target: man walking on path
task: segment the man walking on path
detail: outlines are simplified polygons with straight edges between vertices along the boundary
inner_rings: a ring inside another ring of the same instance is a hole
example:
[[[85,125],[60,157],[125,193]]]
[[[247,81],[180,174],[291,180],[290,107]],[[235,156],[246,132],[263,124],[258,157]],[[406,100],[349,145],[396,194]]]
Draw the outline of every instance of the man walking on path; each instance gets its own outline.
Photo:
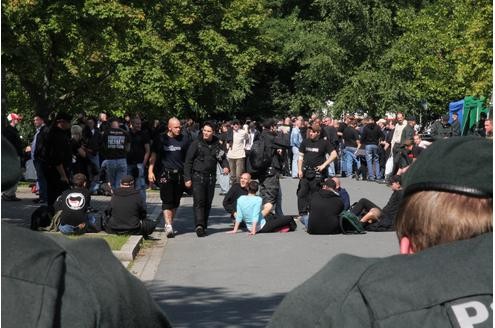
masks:
[[[168,238],[174,237],[173,221],[184,190],[184,163],[187,151],[191,141],[187,135],[181,133],[181,122],[174,117],[169,119],[168,124],[168,131],[157,136],[153,142],[152,150],[148,172],[148,178],[150,182],[158,182],[160,189],[160,196],[162,203],[162,208],[165,221],[165,231]]]
[[[205,237],[206,231],[208,224],[208,219],[215,190],[217,162],[221,164],[224,174],[228,174],[229,170],[228,161],[220,143],[218,137],[214,136],[214,127],[212,123],[206,122],[203,126],[202,133],[202,137],[194,141],[188,149],[184,165],[184,173],[185,187],[192,188],[193,194],[193,211],[195,222],[195,231],[198,237]]]

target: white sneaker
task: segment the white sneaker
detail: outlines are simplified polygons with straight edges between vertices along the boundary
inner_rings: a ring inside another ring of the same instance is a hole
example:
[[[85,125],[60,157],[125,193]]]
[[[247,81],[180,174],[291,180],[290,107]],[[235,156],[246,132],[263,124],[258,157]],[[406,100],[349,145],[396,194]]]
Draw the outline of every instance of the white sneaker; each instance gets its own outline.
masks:
[[[172,225],[165,225],[165,230],[167,238],[174,238],[175,234],[174,236],[174,231]]]

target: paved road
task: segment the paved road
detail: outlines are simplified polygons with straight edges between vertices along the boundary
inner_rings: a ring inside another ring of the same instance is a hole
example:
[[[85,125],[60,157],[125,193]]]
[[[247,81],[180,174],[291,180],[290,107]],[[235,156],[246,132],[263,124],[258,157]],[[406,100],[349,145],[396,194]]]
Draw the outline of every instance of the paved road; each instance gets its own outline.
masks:
[[[363,256],[387,256],[397,253],[397,243],[394,232],[370,233],[363,235],[310,236],[299,226],[297,231],[288,233],[261,234],[251,237],[244,233],[233,235],[225,234],[231,227],[229,218],[221,207],[222,197],[216,194],[210,218],[209,237],[198,239],[194,233],[191,204],[192,198],[184,198],[178,215],[176,227],[180,233],[176,238],[169,240],[154,280],[146,284],[153,296],[166,312],[175,327],[231,327],[238,326],[260,327],[265,326],[274,310],[285,294],[315,273],[335,255],[343,252]],[[352,203],[363,197],[368,198],[383,207],[392,192],[388,187],[374,183],[344,179],[343,184],[350,194]],[[285,214],[292,215],[297,213],[297,201],[295,195],[298,180],[284,179],[282,183],[283,193],[283,207]]]

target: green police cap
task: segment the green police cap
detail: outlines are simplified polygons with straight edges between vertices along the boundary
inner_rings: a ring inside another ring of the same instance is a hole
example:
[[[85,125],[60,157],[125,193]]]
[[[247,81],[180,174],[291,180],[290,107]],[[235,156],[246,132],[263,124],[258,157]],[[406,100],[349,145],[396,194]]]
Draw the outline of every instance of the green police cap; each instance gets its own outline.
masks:
[[[454,137],[447,139],[436,141],[418,157],[408,170],[403,179],[404,197],[420,191],[441,191],[458,193],[470,196],[489,198],[493,197],[493,169],[492,164],[493,160],[492,145],[492,141],[478,137]]]

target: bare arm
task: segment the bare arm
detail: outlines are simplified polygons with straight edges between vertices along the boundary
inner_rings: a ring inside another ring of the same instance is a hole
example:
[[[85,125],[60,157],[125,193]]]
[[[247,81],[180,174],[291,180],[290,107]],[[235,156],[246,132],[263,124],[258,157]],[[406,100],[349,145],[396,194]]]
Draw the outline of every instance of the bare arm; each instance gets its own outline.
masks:
[[[154,182],[156,179],[154,173],[154,168],[157,156],[155,152],[153,152],[150,157],[149,160],[150,164],[148,170],[148,179],[150,182]]]

